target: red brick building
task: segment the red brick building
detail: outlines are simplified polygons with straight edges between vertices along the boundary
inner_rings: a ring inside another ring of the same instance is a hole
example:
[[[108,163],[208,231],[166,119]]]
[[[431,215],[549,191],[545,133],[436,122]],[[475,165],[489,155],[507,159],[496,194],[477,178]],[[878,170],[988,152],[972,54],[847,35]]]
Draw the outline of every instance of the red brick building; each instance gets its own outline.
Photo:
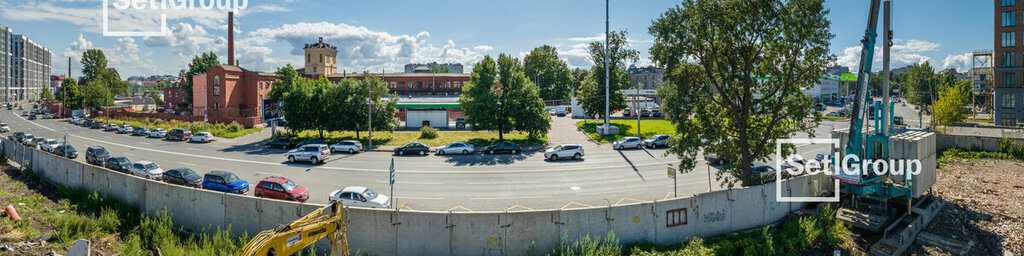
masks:
[[[460,94],[463,86],[471,80],[471,74],[449,73],[385,73],[383,78],[391,92],[400,95],[421,95],[454,96]],[[346,74],[336,74],[326,76],[331,82],[338,82],[347,78],[351,78],[361,80],[363,75],[358,73],[350,73]],[[370,74],[376,76],[381,76],[381,73],[374,74]]]
[[[227,118],[256,118],[258,123],[264,123],[261,119],[262,104],[272,87],[272,83],[277,80],[276,74],[246,70],[233,65],[220,65],[209,68],[206,73],[193,78],[193,115],[202,116],[206,112],[210,118],[222,119]]]
[[[180,85],[184,80],[175,82],[171,83],[167,87],[163,89],[163,98],[164,104],[163,108],[170,110],[172,110],[176,113],[186,110],[191,110],[186,108],[188,105],[185,101],[185,95]]]

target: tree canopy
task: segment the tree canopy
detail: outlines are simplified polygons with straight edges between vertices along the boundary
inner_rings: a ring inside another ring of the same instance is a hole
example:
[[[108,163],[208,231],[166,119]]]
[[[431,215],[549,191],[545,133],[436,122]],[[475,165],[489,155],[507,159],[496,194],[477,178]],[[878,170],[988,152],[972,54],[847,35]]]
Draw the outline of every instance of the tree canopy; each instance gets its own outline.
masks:
[[[52,100],[53,100],[53,96],[54,97],[50,90],[48,86],[44,86],[41,91],[41,98],[47,100],[47,101]]]
[[[82,98],[79,86],[76,80],[72,78],[65,78],[62,82],[60,87],[57,92],[55,96],[57,101],[62,101],[65,107],[72,109],[81,109],[82,105],[81,98]]]
[[[813,101],[800,90],[813,86],[826,71],[826,67],[836,59],[829,52],[829,41],[835,36],[829,31],[830,22],[822,0],[775,0],[753,1],[718,0],[684,0],[681,5],[667,10],[648,30],[656,39],[650,51],[654,62],[664,66],[666,83],[659,91],[665,102],[663,108],[677,130],[669,152],[680,157],[679,170],[688,171],[695,167],[697,155],[702,152],[715,153],[733,162],[715,175],[721,184],[731,185],[740,180],[746,185],[753,184],[750,175],[754,161],[765,161],[773,153],[786,156],[794,150],[793,145],[783,146],[783,152],[774,152],[776,140],[791,136],[800,131],[811,133],[811,129],[820,121],[820,117],[812,118]]]
[[[503,134],[515,130],[529,133],[532,138],[536,138],[547,132],[550,128],[550,116],[545,113],[544,103],[539,94],[539,88],[526,77],[523,66],[518,59],[501,53],[496,63],[489,55],[475,65],[471,79],[467,85],[463,86],[459,101],[467,118],[467,124],[475,130],[493,130],[499,132],[499,140],[503,140]]]
[[[292,66],[288,65],[277,70],[278,78],[268,96],[272,101],[283,100],[282,111],[288,128],[297,131],[316,130],[322,138],[325,131],[356,131],[359,138],[360,131],[369,130],[367,119],[372,119],[373,131],[392,131],[399,126],[399,120],[395,118],[398,97],[389,93],[389,89],[379,76],[364,74],[361,80],[347,79],[335,83],[324,78],[313,80],[300,77]],[[373,108],[371,118],[367,118],[369,108]]]
[[[181,86],[184,94],[184,101],[190,104],[192,103],[193,85],[194,87],[192,77],[206,72],[211,67],[219,65],[218,56],[212,51],[210,52],[205,52],[200,55],[195,56],[188,65],[187,69],[184,69],[179,72],[179,76],[185,78]]]
[[[967,110],[971,102],[970,81],[965,80],[954,83],[955,85],[945,87],[941,92],[934,106],[934,125],[950,125],[956,122],[962,122],[967,116]]]
[[[544,45],[534,49],[523,58],[524,72],[527,78],[536,83],[540,90],[540,97],[545,100],[550,100],[569,99],[571,88],[571,79],[567,63],[559,58],[556,48],[548,45]]]
[[[627,31],[612,31],[609,35],[609,52],[610,82],[608,87],[609,97],[608,103],[610,110],[622,109],[626,107],[624,96],[618,91],[629,86],[628,73],[625,68],[627,61],[634,62],[638,60],[639,52],[632,49],[628,49],[629,45],[626,37]],[[580,104],[587,116],[603,115],[605,107],[605,47],[603,42],[597,41],[587,44],[590,57],[594,64],[587,79],[582,82],[577,90],[577,95]]]

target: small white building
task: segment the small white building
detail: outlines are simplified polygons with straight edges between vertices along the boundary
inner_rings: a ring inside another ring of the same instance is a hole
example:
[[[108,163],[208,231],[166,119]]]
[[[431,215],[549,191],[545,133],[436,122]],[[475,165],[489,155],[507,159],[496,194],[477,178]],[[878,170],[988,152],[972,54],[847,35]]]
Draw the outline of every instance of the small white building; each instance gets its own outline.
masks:
[[[813,97],[817,101],[829,100],[837,98],[840,96],[840,89],[842,81],[838,76],[827,75],[820,79],[818,84],[810,88],[803,90],[804,94]]]

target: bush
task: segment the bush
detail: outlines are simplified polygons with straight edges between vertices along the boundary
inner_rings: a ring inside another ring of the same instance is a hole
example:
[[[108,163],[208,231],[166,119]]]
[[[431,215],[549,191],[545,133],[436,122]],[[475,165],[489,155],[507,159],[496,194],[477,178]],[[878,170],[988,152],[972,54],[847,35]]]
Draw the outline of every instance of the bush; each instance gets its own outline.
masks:
[[[435,128],[427,126],[425,126],[420,129],[421,134],[419,138],[422,139],[434,139],[438,137],[438,130]]]
[[[1024,160],[1024,144],[1018,143],[1008,138],[1004,137],[1000,142],[1000,151],[1005,153],[1014,158],[1020,160]]]
[[[227,127],[227,131],[233,133],[238,132],[244,128],[243,126],[238,123],[234,121]]]

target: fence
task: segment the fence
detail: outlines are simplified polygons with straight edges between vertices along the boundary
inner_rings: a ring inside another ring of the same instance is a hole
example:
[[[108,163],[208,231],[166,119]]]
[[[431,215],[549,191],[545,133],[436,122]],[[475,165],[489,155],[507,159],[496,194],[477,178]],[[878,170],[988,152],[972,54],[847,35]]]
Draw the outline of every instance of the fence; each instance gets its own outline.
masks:
[[[572,241],[587,235],[602,236],[613,231],[621,242],[650,241],[662,244],[678,243],[694,236],[708,237],[756,227],[781,220],[790,212],[803,207],[802,203],[777,202],[775,183],[738,189],[725,190],[666,200],[622,205],[559,210],[484,212],[440,212],[382,209],[347,208],[346,221],[350,250],[372,255],[511,255],[544,254],[558,247],[563,235]],[[135,206],[142,212],[155,213],[166,209],[175,223],[187,230],[199,232],[218,227],[230,227],[234,233],[247,232],[251,234],[293,221],[322,205],[263,199],[210,191],[156,182],[59,157],[3,139],[4,153],[13,161],[30,164],[38,175],[53,183],[85,189]],[[826,175],[800,176],[782,183],[783,196],[814,196],[831,191],[832,183]]]

